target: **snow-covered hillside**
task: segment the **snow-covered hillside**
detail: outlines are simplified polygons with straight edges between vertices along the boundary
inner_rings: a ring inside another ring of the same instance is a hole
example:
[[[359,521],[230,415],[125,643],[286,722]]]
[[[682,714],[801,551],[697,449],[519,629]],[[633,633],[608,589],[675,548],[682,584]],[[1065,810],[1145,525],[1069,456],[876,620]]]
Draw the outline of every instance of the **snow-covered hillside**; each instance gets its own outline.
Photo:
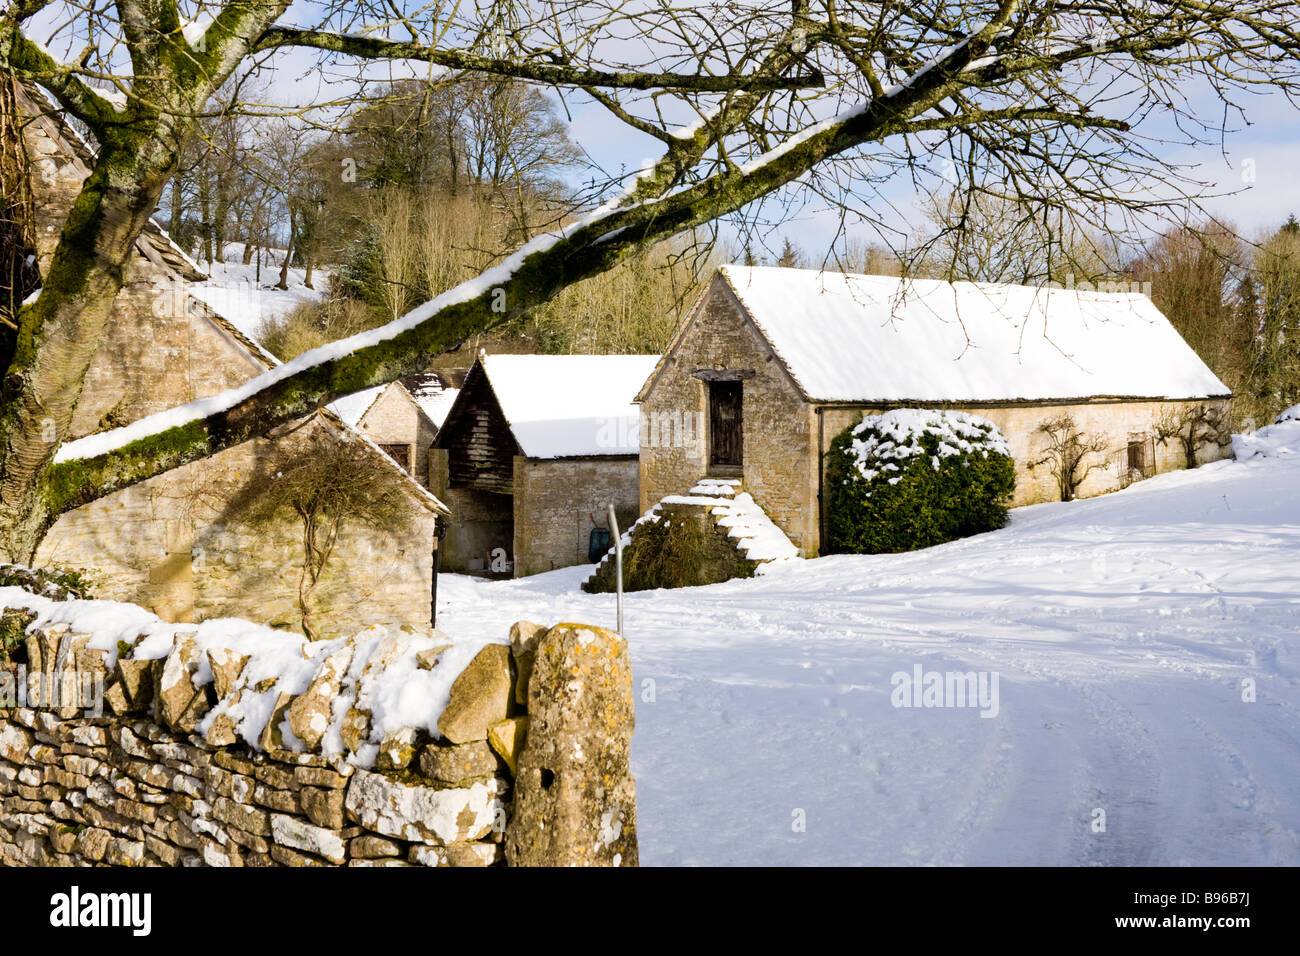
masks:
[[[625,630],[632,648],[638,697],[633,758],[639,793],[642,862],[655,864],[1300,864],[1300,452],[1300,421],[1275,430],[1264,454],[1152,479],[1105,498],[1019,509],[1003,531],[907,555],[834,557],[785,563],[766,576],[697,589],[629,594]],[[443,576],[438,626],[455,635],[498,634],[514,620],[615,622],[613,597],[580,593],[587,565],[508,583]],[[997,672],[997,716],[971,708],[897,708],[891,705],[892,677],[927,672]],[[1105,811],[1105,832],[1093,832],[1098,809]]]
[[[242,265],[243,243],[231,243],[226,246],[224,254],[225,261],[199,264],[209,275],[208,281],[194,283],[189,291],[237,327],[242,333],[256,341],[266,320],[286,314],[303,303],[321,301],[328,291],[330,278],[328,270],[317,270],[313,278],[313,289],[304,285],[305,269],[290,267],[286,291],[277,289],[283,250],[270,250],[262,264],[259,278],[257,264]]]

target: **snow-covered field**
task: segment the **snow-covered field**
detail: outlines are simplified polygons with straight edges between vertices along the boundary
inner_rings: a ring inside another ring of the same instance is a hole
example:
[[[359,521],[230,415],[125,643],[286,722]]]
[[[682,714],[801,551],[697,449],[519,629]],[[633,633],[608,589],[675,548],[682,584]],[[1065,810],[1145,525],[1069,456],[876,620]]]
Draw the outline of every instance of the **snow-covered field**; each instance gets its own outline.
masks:
[[[625,609],[638,693],[633,765],[638,785],[643,864],[1300,864],[1300,458],[1299,454],[1261,456],[1158,477],[1104,498],[1018,509],[1005,530],[908,555],[835,557],[787,563],[764,577],[695,589],[631,594]],[[516,619],[614,624],[614,598],[578,591],[586,566],[509,582],[443,576],[438,626],[456,636],[500,634]],[[892,707],[892,677],[922,672],[971,672],[998,677],[997,716],[982,717],[979,709]],[[1300,423],[1273,445],[1300,452]]]

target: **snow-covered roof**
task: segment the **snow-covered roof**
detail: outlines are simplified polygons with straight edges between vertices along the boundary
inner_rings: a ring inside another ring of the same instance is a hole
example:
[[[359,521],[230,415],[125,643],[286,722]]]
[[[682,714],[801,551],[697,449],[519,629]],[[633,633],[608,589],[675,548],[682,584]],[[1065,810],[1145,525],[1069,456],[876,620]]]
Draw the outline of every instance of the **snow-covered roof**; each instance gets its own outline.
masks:
[[[389,386],[385,384],[368,388],[336,400],[328,405],[329,409],[337,415],[350,428],[356,428],[366,413],[378,398]]]
[[[1146,296],[1136,293],[1095,292],[1002,284],[916,280],[770,267],[723,265],[720,274],[808,399],[827,402],[969,401],[976,402],[1114,397],[1182,399],[1229,395],[1229,391]]]
[[[441,374],[429,372],[407,377],[401,381],[415,402],[436,426],[440,429],[461,390],[449,386]]]
[[[504,415],[522,451],[527,457],[548,458],[602,455],[634,455],[639,453],[639,413],[632,401],[660,358],[656,355],[490,355],[479,360]]]

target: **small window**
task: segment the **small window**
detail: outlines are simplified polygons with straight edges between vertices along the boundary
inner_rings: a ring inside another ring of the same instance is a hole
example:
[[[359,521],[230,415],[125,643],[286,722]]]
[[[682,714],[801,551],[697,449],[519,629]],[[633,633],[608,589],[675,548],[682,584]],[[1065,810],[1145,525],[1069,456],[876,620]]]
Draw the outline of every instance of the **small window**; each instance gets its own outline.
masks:
[[[1151,477],[1155,474],[1155,451],[1153,438],[1139,434],[1130,434],[1126,445],[1119,451],[1120,486],[1126,486],[1132,482]]]
[[[380,443],[379,447],[383,451],[409,473],[411,472],[411,452],[412,446],[409,444],[388,444]]]
[[[1128,469],[1143,474],[1146,472],[1146,443],[1140,440],[1135,441],[1130,441],[1127,447]]]

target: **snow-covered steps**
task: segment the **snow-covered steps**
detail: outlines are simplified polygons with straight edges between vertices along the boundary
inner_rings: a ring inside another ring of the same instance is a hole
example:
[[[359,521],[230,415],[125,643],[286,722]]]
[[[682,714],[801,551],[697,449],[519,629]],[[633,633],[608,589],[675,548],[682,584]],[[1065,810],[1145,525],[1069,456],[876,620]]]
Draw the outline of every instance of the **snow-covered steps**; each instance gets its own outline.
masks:
[[[666,496],[650,512],[657,513],[665,506],[692,506],[707,509],[717,527],[724,529],[742,555],[748,560],[760,563],[791,559],[799,556],[798,550],[779,527],[774,524],[749,493],[740,491],[736,482],[722,494],[698,494],[701,484],[696,484],[691,494]]]
[[[799,557],[799,551],[779,527],[772,521],[747,492],[738,492],[729,500],[719,497],[720,504],[715,505],[712,512],[719,527],[727,529],[729,536],[735,539],[737,547],[747,559],[759,563],[788,560]]]
[[[742,484],[739,479],[700,478],[694,485],[687,494],[694,496],[697,495],[724,498],[734,498],[740,492]]]
[[[695,483],[688,494],[666,496],[649,509],[621,536],[624,549],[629,548],[638,536],[638,529],[647,524],[659,524],[662,520],[682,521],[698,515],[700,523],[721,533],[734,549],[737,557],[753,565],[766,565],[799,557],[799,551],[777,525],[773,523],[749,493],[743,491],[740,480],[703,478]],[[615,551],[611,547],[584,587],[590,589],[599,579],[611,577]]]

